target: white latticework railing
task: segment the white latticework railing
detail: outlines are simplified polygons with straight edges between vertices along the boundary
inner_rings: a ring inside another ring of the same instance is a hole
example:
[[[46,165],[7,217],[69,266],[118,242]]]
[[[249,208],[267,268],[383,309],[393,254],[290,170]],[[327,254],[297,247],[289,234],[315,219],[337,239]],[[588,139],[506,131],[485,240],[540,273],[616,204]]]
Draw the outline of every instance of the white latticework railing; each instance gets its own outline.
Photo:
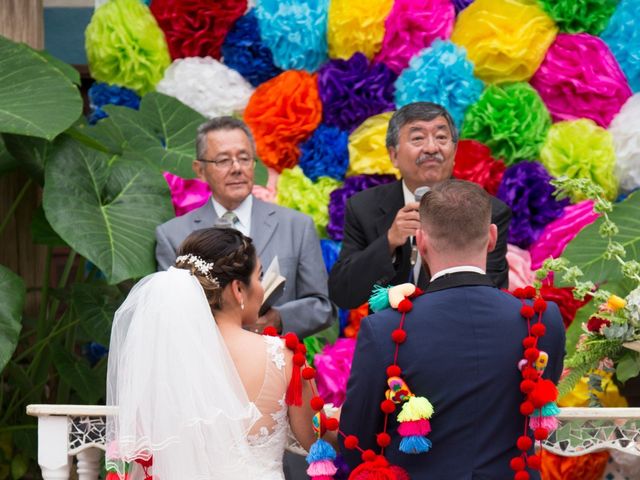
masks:
[[[96,480],[100,471],[102,459],[105,448],[105,416],[118,414],[115,407],[67,405],[29,405],[27,409],[27,414],[38,417],[38,460],[44,480],[65,480],[69,478],[73,463],[73,456],[77,457],[77,472],[79,480]],[[640,456],[640,408],[562,408],[559,417],[560,427],[543,444],[544,449],[563,456],[576,456],[603,450],[612,450]]]

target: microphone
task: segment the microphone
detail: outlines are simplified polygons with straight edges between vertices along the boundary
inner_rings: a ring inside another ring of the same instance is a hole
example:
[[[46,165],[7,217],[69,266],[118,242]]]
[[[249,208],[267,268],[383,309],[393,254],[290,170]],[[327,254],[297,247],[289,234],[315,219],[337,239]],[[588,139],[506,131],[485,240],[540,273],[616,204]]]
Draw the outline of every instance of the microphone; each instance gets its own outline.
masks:
[[[426,186],[420,186],[422,187],[417,187],[414,193],[414,195],[415,201],[419,203],[424,195],[428,192],[430,191],[430,187]]]
[[[419,203],[425,194],[430,191],[430,187],[426,186],[417,187],[414,193],[414,197],[415,201]],[[415,237],[412,237],[411,242],[412,247],[411,252],[410,263],[412,267],[416,264],[418,257],[418,251],[417,247],[415,243]]]

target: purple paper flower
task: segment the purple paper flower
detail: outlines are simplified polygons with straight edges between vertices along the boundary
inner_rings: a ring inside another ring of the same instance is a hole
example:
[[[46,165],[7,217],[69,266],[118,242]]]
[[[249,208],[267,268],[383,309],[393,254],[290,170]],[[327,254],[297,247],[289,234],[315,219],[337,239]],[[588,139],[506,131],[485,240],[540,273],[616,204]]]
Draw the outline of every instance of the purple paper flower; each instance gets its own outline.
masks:
[[[344,178],[349,163],[348,144],[348,133],[335,127],[321,124],[314,132],[310,138],[300,145],[300,156],[299,165],[306,176],[315,182],[321,176],[326,176],[340,180]]]
[[[318,87],[323,106],[323,123],[351,132],[365,120],[374,115],[395,109],[394,100],[396,74],[383,63],[369,63],[365,55],[361,53],[356,53],[349,60],[333,59],[326,63],[320,70],[318,76]]]
[[[547,224],[561,216],[564,207],[568,204],[568,200],[557,201],[552,195],[555,189],[549,182],[552,178],[542,165],[538,163],[524,161],[509,167],[505,172],[496,196],[512,208],[512,218],[508,236],[508,242],[522,248],[527,248],[539,237],[543,229]]]
[[[463,10],[467,7],[472,3],[473,3],[473,0],[452,0],[452,2],[455,8],[456,12],[457,13],[458,13]]]
[[[378,185],[389,183],[396,180],[395,175],[381,175],[379,174],[369,175],[364,174],[346,178],[342,187],[335,190],[330,193],[329,210],[329,222],[327,226],[327,233],[331,239],[341,241],[343,237],[344,218],[346,202],[353,195],[359,192]]]

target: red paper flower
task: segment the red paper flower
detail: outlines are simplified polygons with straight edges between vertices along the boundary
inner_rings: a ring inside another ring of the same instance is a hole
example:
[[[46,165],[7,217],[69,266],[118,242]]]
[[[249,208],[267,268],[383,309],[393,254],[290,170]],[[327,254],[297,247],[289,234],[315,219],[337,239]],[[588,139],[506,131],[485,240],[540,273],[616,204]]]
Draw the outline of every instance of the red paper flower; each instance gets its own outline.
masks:
[[[219,0],[215,1],[205,0],[153,0],[150,9],[165,34],[170,53],[172,58],[199,57],[211,56],[217,59],[221,56],[221,46],[227,34],[237,19],[243,15],[247,7],[247,0]]]
[[[590,332],[599,333],[601,328],[604,326],[608,326],[612,323],[609,320],[594,316],[588,320],[587,325],[587,330]]]
[[[494,159],[489,148],[480,142],[473,140],[460,140],[458,146],[455,158],[454,173],[454,177],[459,179],[471,181],[483,187],[486,191],[492,195],[496,194],[506,167],[503,161]]]
[[[574,319],[578,310],[591,300],[591,296],[587,296],[584,301],[578,300],[573,297],[572,288],[568,287],[559,288],[548,284],[542,286],[540,292],[544,300],[555,302],[558,306],[566,329],[570,326]]]

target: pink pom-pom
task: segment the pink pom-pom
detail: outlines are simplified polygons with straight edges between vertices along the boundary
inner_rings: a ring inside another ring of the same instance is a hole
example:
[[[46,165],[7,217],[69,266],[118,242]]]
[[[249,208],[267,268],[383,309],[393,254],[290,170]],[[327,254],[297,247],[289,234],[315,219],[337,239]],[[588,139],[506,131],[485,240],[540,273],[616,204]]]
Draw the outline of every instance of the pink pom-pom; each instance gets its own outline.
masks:
[[[558,426],[558,419],[554,416],[545,417],[537,416],[532,416],[529,420],[529,427],[534,430],[539,428],[543,428],[550,432],[556,430]]]
[[[413,421],[401,422],[398,427],[398,434],[404,437],[411,436],[424,436],[430,434],[431,428],[429,420],[423,419]]]
[[[312,477],[325,476],[333,476],[337,471],[337,469],[331,460],[322,460],[313,462],[309,465],[306,471],[308,475]]]
[[[175,210],[176,216],[180,216],[204,205],[211,195],[209,187],[206,183],[198,179],[184,179],[168,172],[164,172],[164,176],[169,186],[171,194],[171,199]]]

